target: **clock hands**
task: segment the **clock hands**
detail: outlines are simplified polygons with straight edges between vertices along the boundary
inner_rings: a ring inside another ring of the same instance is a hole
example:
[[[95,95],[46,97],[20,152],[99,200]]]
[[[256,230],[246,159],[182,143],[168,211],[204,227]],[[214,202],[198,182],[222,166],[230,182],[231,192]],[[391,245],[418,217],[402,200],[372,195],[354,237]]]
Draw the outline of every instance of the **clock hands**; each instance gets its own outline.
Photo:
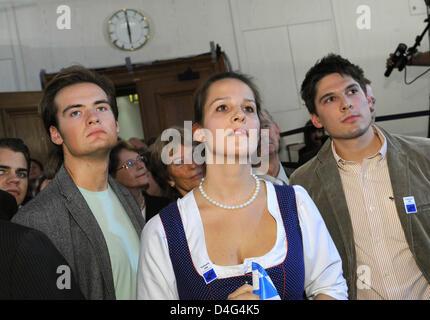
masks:
[[[149,38],[149,25],[145,16],[137,11],[132,9],[121,9],[112,15],[108,22],[108,27],[109,37],[114,46],[127,51],[133,51],[139,49],[146,43]]]
[[[129,22],[127,12],[126,10],[125,13],[126,21],[127,25],[127,29],[130,41],[130,44],[132,44],[131,33]]]

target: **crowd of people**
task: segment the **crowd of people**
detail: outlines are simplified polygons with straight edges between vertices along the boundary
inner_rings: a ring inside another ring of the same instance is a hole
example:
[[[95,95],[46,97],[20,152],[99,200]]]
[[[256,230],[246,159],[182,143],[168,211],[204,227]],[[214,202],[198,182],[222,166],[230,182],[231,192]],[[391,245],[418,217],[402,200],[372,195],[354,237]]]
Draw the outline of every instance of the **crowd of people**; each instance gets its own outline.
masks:
[[[263,105],[258,88],[248,76],[235,72],[218,73],[207,79],[195,93],[192,143],[188,143],[186,130],[179,127],[169,128],[178,132],[179,139],[166,140],[161,135],[149,144],[135,138],[124,140],[119,138],[118,110],[112,83],[105,77],[79,66],[65,68],[45,87],[40,107],[43,123],[55,147],[44,164],[32,158],[24,142],[16,138],[0,138],[0,193],[1,197],[0,236],[0,299],[13,299],[253,299],[259,298],[252,284],[252,264],[257,263],[265,269],[281,299],[430,299],[430,241],[429,203],[430,139],[390,134],[375,124],[375,99],[362,69],[339,55],[330,54],[318,61],[307,73],[300,90],[311,117],[305,128],[306,147],[300,152],[300,167],[289,177],[279,158],[280,140],[279,126]],[[249,154],[266,155],[267,167],[239,161]],[[204,159],[218,159],[201,163],[195,160],[195,150],[204,145]],[[263,148],[261,137],[250,132],[264,130],[268,133],[267,148]]]

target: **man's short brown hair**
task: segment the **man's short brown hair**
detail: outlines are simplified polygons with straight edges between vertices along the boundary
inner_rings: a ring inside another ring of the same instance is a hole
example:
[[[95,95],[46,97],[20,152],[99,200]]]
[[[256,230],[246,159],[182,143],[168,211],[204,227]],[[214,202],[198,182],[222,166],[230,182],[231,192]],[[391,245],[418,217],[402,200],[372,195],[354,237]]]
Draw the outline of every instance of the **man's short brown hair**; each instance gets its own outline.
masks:
[[[64,88],[79,83],[92,83],[100,87],[106,94],[116,121],[118,118],[118,109],[115,94],[115,88],[111,80],[104,76],[81,66],[76,65],[64,69],[53,78],[46,86],[43,93],[43,97],[39,107],[42,119],[49,137],[50,133],[49,129],[52,125],[58,129],[58,124],[57,113],[58,109],[55,103],[55,98],[58,92]]]

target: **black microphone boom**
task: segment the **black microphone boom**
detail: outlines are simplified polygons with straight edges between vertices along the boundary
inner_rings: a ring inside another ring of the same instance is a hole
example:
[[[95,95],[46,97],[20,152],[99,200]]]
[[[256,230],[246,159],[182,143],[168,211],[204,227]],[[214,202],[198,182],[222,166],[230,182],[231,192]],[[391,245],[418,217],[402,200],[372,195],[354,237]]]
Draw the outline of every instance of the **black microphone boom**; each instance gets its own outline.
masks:
[[[423,37],[430,27],[430,12],[428,18],[423,21],[428,23],[427,24],[424,30],[421,34],[416,37],[414,46],[413,46],[408,49],[406,45],[402,43],[399,44],[395,52],[392,57],[391,62],[387,68],[384,74],[387,78],[389,76],[394,68],[398,68],[399,71],[402,71],[405,66],[412,60],[413,56],[417,53],[417,49],[419,46]],[[426,0],[426,4],[429,4],[430,0]],[[428,11],[430,11],[430,7]]]

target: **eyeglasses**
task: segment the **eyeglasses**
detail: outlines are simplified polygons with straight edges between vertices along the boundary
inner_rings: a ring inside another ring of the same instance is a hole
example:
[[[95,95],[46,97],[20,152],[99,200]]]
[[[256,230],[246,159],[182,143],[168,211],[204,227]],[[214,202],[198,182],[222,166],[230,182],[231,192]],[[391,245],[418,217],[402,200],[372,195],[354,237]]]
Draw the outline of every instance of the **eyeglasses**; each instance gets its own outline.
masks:
[[[146,163],[146,159],[142,156],[139,156],[135,159],[137,160],[129,160],[125,161],[125,162],[121,167],[117,169],[117,171],[124,168],[128,170],[129,168],[133,167],[139,163]]]

